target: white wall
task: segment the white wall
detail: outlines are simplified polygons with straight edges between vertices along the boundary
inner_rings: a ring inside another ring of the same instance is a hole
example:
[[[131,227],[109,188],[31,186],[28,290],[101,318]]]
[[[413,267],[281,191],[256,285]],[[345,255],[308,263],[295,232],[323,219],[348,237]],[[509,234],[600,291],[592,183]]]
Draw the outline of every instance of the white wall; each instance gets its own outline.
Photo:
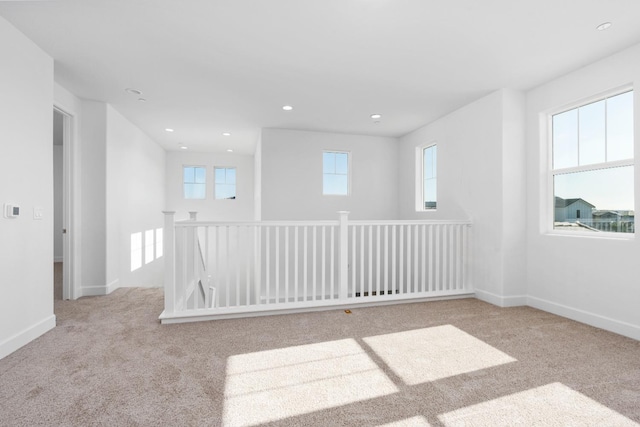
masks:
[[[261,212],[263,220],[337,220],[339,211],[350,211],[349,219],[397,219],[398,183],[398,160],[397,139],[390,138],[278,129],[263,129],[261,139],[261,165],[262,199]],[[322,196],[322,156],[323,150],[349,151],[351,155],[351,194],[347,196]]]
[[[500,305],[521,304],[525,301],[522,296],[524,279],[522,270],[516,275],[509,265],[524,266],[524,252],[511,253],[505,250],[514,246],[524,247],[524,228],[520,225],[514,228],[512,219],[507,217],[509,203],[519,203],[522,211],[525,202],[518,174],[518,163],[521,171],[524,146],[522,135],[518,133],[517,122],[521,118],[524,105],[522,95],[516,92],[499,90],[401,138],[399,150],[399,213],[401,219],[443,219],[473,220],[473,240],[471,278],[479,297]],[[438,205],[436,211],[416,211],[416,148],[434,142],[438,144]],[[507,162],[506,155],[516,158],[513,167]]]
[[[545,209],[551,209],[552,195],[547,194],[547,143],[546,114],[549,110],[593,96],[627,84],[640,82],[640,44],[613,56],[585,67],[530,91],[527,95],[527,175],[528,211],[531,215],[527,222],[528,251],[527,256],[527,283],[530,305],[639,339],[640,335],[640,242],[637,238],[629,240],[550,235],[546,231],[551,227],[546,222]],[[640,153],[639,135],[640,125],[640,95],[635,87],[635,154]],[[635,182],[635,201],[640,200],[640,175],[636,167]]]
[[[2,151],[0,158],[0,204],[13,203],[20,205],[22,214],[13,220],[0,217],[0,280],[2,284],[2,296],[0,300],[0,359],[54,327],[56,322],[53,310],[53,183],[52,105],[53,101],[53,60],[7,22],[4,18],[0,17],[0,101],[0,115],[3,119],[3,124],[0,128]],[[43,220],[34,220],[33,211],[34,207],[43,208],[44,216]]]
[[[166,210],[175,211],[177,220],[189,218],[188,211],[198,211],[198,219],[204,221],[254,221],[254,157],[229,153],[205,153],[185,151],[171,151],[167,153],[166,170]],[[183,166],[206,166],[206,198],[201,200],[183,199]],[[235,167],[237,176],[236,199],[232,200],[215,200],[213,195],[214,171],[214,166],[227,167]]]
[[[106,280],[106,177],[106,104],[95,101],[82,100],[81,104],[82,116],[79,123],[80,131],[79,149],[81,160],[80,180],[81,184],[80,192],[81,196],[80,209],[81,223],[80,230],[82,253],[80,290],[77,296],[98,295],[105,295]]]
[[[142,268],[131,271],[131,234],[139,232],[143,233],[143,246],[147,243],[144,239],[146,230],[155,230],[163,226],[163,211],[165,203],[165,151],[138,128],[131,123],[112,107],[107,105],[107,117],[106,198],[106,234],[107,256],[106,279],[107,293],[118,287],[140,286],[145,287],[153,286],[158,287],[163,286],[163,258],[158,258],[146,264],[143,254]],[[155,238],[153,243],[155,252]]]

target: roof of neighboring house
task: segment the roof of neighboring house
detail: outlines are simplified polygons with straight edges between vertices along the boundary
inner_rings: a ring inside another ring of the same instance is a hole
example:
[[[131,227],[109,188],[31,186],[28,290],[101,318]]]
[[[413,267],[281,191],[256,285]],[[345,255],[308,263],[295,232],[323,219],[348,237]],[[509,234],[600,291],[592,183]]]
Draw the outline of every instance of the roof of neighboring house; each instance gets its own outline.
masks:
[[[587,204],[593,208],[595,208],[595,206],[581,198],[576,198],[564,199],[560,197],[556,196],[555,199],[555,207],[558,208],[563,208],[575,203],[578,201],[582,201]]]
[[[620,216],[625,217],[634,217],[634,211],[623,210],[619,211],[611,210],[594,210],[593,212],[593,216],[596,217],[616,217]]]

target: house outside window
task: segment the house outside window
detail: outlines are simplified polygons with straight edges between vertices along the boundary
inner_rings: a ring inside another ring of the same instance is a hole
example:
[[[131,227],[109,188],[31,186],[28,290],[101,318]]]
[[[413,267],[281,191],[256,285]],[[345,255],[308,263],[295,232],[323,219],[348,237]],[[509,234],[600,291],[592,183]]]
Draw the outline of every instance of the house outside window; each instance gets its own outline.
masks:
[[[344,196],[349,195],[349,152],[327,151],[323,151],[323,195],[339,195]]]
[[[633,91],[627,90],[580,104],[551,115],[551,156],[550,179],[554,203],[553,229],[593,234],[605,232],[634,233],[634,130]]]
[[[232,167],[214,167],[215,182],[214,193],[215,199],[236,199],[236,168]]]
[[[205,199],[206,195],[206,168],[203,166],[183,166],[183,190],[185,199]]]

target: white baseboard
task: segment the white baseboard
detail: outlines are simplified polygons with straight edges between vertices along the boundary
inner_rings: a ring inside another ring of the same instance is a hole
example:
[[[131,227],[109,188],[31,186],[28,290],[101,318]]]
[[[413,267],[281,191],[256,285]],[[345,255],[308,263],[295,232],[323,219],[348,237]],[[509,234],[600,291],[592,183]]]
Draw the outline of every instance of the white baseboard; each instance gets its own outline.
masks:
[[[0,359],[1,359],[17,350],[55,327],[56,325],[56,318],[54,314],[48,317],[5,340],[0,345]]]
[[[119,279],[117,279],[107,284],[106,290],[106,294],[109,294],[119,288]]]
[[[104,286],[84,286],[80,288],[78,297],[97,296],[102,296],[107,295],[119,288],[119,279],[117,279]]]
[[[545,311],[564,317],[625,336],[638,340],[640,340],[640,326],[624,322],[607,317],[553,302],[539,298],[527,296],[527,305]]]
[[[476,289],[474,290],[477,299],[481,300],[500,307],[508,307],[523,306],[527,305],[527,295],[513,296],[503,296],[499,295],[486,291]]]

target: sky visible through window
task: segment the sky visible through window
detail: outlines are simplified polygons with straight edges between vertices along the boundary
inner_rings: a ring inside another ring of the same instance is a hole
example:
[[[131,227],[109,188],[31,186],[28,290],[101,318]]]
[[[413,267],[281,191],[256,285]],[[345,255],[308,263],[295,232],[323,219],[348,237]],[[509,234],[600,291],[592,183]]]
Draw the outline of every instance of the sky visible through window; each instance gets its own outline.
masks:
[[[565,199],[581,198],[595,206],[599,210],[634,210],[634,166],[610,167],[603,163],[632,159],[634,154],[633,103],[633,91],[625,93],[585,105],[553,116],[553,170],[602,164],[603,167],[585,171],[571,171],[572,173],[554,175],[554,194]]]
[[[236,168],[231,168],[215,167],[215,199],[236,199]]]
[[[193,166],[184,166],[183,171],[184,195],[185,199],[204,199],[206,195],[206,168]]]
[[[437,146],[435,145],[423,149],[423,176],[424,180],[423,187],[423,195],[424,209],[435,209],[437,201]]]
[[[323,195],[348,195],[348,153],[344,152],[323,152]]]

